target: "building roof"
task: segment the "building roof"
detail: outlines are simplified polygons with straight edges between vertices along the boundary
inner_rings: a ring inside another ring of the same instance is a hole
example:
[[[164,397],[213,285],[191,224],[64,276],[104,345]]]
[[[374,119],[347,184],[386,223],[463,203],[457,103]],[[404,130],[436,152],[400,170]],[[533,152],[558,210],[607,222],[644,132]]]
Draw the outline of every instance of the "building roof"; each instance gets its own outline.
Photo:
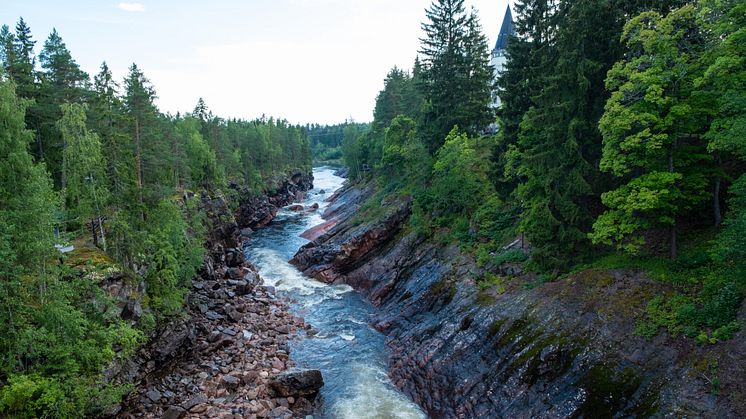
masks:
[[[504,17],[499,35],[495,46],[495,50],[503,50],[507,48],[508,42],[509,37],[514,35],[513,23],[512,14],[510,6],[508,6]]]

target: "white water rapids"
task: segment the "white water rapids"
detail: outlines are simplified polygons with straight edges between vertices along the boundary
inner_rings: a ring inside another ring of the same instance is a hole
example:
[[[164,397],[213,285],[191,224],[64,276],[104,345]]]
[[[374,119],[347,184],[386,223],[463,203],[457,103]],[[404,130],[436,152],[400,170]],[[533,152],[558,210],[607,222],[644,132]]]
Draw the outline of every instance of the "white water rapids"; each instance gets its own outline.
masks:
[[[258,268],[266,283],[275,286],[278,292],[287,296],[293,301],[292,308],[318,331],[318,335],[291,341],[291,357],[302,367],[322,370],[325,384],[321,392],[321,407],[314,417],[361,419],[386,418],[417,419],[427,417],[420,408],[395,388],[388,377],[383,335],[369,326],[369,320],[375,309],[348,285],[327,285],[308,278],[287,262],[307,240],[300,237],[302,232],[323,222],[320,215],[328,204],[325,199],[342,186],[344,179],[334,175],[331,167],[314,168],[314,187],[303,204],[308,207],[318,202],[320,210],[309,214],[282,210],[271,224],[255,233],[246,250],[246,255]]]

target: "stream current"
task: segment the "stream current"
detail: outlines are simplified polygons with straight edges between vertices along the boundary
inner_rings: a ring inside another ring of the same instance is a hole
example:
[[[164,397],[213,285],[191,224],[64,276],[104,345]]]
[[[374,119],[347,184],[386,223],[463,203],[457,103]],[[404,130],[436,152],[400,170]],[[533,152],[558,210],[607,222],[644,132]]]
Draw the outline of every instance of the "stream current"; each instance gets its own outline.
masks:
[[[266,284],[274,286],[279,294],[290,298],[292,310],[318,331],[316,335],[290,341],[291,357],[301,367],[321,370],[325,384],[320,393],[321,402],[313,417],[362,419],[371,418],[426,418],[425,414],[393,385],[388,377],[383,335],[368,325],[376,309],[348,285],[328,285],[306,277],[288,262],[299,248],[309,241],[299,236],[304,231],[323,222],[321,215],[328,204],[325,200],[343,185],[344,179],[333,174],[335,169],[327,167],[314,168],[314,189],[308,191],[304,205],[308,207],[318,202],[320,209],[311,213],[297,213],[282,208],[271,223],[255,233],[245,249],[246,257],[257,266]]]

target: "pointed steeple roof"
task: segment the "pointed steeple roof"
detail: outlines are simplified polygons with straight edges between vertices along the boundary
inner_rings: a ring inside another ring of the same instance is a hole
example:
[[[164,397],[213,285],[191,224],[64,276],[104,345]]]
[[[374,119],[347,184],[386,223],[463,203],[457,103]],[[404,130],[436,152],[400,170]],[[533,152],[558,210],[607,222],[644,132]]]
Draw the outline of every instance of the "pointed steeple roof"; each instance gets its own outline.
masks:
[[[509,4],[508,6],[502,24],[500,32],[495,46],[495,50],[503,50],[507,48],[508,42],[509,37],[514,35],[512,14]]]

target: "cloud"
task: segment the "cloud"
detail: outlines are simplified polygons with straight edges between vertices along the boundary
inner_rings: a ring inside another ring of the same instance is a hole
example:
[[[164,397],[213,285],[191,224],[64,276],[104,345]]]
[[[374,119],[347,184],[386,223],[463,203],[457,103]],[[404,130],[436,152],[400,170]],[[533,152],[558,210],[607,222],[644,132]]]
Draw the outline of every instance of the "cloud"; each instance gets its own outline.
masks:
[[[139,3],[132,3],[122,2],[117,5],[118,8],[125,11],[130,12],[143,12],[145,11],[145,7],[143,4]]]

